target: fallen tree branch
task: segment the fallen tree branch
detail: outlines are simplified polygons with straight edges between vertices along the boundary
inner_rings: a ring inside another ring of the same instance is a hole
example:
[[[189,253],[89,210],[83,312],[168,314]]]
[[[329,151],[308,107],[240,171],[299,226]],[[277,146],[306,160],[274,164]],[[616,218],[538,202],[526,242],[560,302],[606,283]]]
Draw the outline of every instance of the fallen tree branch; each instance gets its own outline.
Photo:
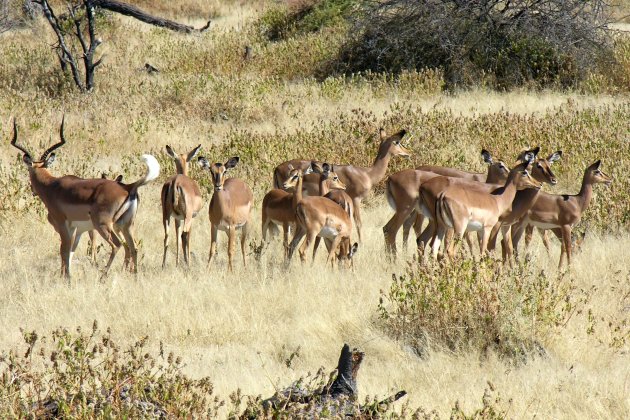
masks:
[[[114,0],[94,0],[90,3],[94,5],[123,15],[130,16],[145,23],[175,31],[187,33],[198,32],[204,32],[210,27],[211,19],[202,27],[198,29],[188,25],[183,24],[164,18],[153,16],[134,6],[126,3]]]

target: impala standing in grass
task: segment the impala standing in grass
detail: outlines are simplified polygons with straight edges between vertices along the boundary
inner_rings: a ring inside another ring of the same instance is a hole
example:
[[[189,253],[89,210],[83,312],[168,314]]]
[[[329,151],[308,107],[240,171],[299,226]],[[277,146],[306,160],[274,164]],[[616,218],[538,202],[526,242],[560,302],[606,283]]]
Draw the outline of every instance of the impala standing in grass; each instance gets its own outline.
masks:
[[[244,267],[246,263],[245,248],[253,200],[253,195],[250,189],[244,182],[237,178],[226,178],[227,172],[236,166],[239,161],[239,157],[233,157],[223,164],[218,162],[211,165],[205,157],[198,157],[199,164],[211,173],[214,190],[209,207],[209,215],[211,226],[211,242],[208,262],[209,266],[213,256],[216,252],[216,243],[219,230],[225,231],[228,236],[228,269],[233,272],[233,260],[236,237],[236,230],[241,230],[241,249]]]
[[[60,142],[48,148],[38,160],[34,160],[26,148],[17,143],[18,137],[17,123],[14,119],[14,134],[11,144],[23,152],[23,162],[27,166],[33,191],[42,200],[48,212],[48,220],[60,236],[61,242],[60,250],[62,275],[70,277],[72,256],[83,233],[95,229],[112,248],[110,256],[104,272],[106,274],[123,242],[118,233],[124,237],[125,253],[125,264],[132,272],[137,273],[137,251],[132,230],[138,206],[138,189],[158,177],[160,169],[158,162],[152,155],[145,154],[140,157],[148,167],[146,175],[132,184],[123,184],[109,179],[84,179],[69,175],[55,178],[48,169],[56,157],[53,151],[66,144],[64,133],[65,117],[60,126]]]
[[[168,248],[170,220],[172,216],[175,220],[176,240],[176,265],[179,265],[179,240],[181,235],[183,257],[187,265],[190,261],[190,239],[192,228],[192,219],[196,217],[202,206],[202,200],[200,188],[194,180],[188,177],[188,165],[195,157],[202,146],[199,145],[186,154],[178,154],[167,144],[166,151],[175,163],[177,174],[171,177],[164,183],[161,194],[161,199],[163,215],[163,223],[165,235],[162,267],[165,267]]]

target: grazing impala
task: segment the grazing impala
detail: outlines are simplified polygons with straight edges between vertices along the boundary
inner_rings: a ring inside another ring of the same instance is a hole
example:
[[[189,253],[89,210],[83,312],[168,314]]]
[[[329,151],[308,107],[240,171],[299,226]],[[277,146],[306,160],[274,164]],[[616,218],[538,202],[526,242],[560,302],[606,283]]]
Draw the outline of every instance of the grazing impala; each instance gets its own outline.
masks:
[[[536,202],[518,223],[514,226],[513,245],[516,250],[524,229],[529,225],[545,230],[551,230],[561,241],[561,253],[559,267],[561,267],[566,253],[567,265],[571,264],[572,238],[572,227],[581,220],[581,216],[589,206],[592,196],[594,184],[601,183],[608,185],[612,184],[612,178],[601,170],[601,160],[597,160],[585,170],[580,191],[577,195],[557,195],[541,192]]]
[[[466,179],[473,181],[492,183],[503,183],[507,177],[509,170],[502,160],[495,160],[487,150],[480,151],[484,161],[488,166],[487,175],[462,171],[452,168],[433,166],[422,166],[415,169],[409,169],[398,172],[389,177],[386,186],[386,195],[388,203],[396,212],[383,228],[387,251],[396,254],[396,236],[399,229],[404,223],[403,238],[404,247],[406,245],[410,227],[415,222],[417,231],[422,227],[424,215],[418,212],[418,218],[416,222],[416,208],[419,203],[419,189],[422,184],[431,179],[440,176],[445,176]]]
[[[125,264],[133,273],[137,272],[137,251],[132,232],[132,228],[138,205],[138,189],[158,177],[160,168],[156,159],[150,155],[142,155],[141,158],[147,166],[147,174],[133,184],[124,184],[106,179],[84,179],[69,175],[55,178],[47,169],[56,157],[53,151],[65,144],[64,129],[64,117],[60,129],[60,142],[48,148],[36,162],[28,151],[17,143],[18,135],[17,124],[14,119],[14,134],[11,144],[23,152],[23,161],[28,168],[32,190],[40,198],[48,210],[48,219],[60,236],[61,240],[60,250],[62,275],[69,277],[72,257],[81,237],[84,232],[96,229],[112,249],[109,259],[104,271],[107,273],[122,243],[119,233],[123,235],[125,242]]]
[[[199,157],[198,160],[200,165],[211,173],[214,187],[214,192],[209,207],[209,215],[211,226],[211,242],[208,262],[209,266],[213,256],[216,252],[216,246],[218,230],[226,231],[228,238],[228,269],[233,272],[233,260],[236,237],[236,230],[241,229],[241,249],[244,267],[246,264],[245,245],[247,237],[250,215],[253,204],[253,195],[250,189],[244,182],[237,178],[226,179],[226,173],[239,163],[239,157],[232,157],[225,164],[219,163],[210,164],[205,157]]]
[[[192,219],[196,217],[202,206],[202,200],[200,188],[196,182],[188,177],[188,165],[200,150],[201,145],[199,145],[186,154],[178,154],[167,144],[166,151],[175,163],[177,174],[171,177],[164,183],[161,194],[161,199],[163,214],[163,224],[165,233],[162,268],[165,267],[168,248],[170,220],[172,216],[175,220],[176,242],[176,265],[179,265],[179,239],[181,235],[183,256],[187,265],[190,261],[190,238],[192,227]]]
[[[449,186],[438,195],[435,206],[437,233],[433,243],[433,256],[437,257],[440,244],[447,230],[453,229],[456,237],[461,239],[467,230],[481,231],[481,257],[485,256],[487,245],[491,231],[497,224],[500,218],[511,206],[517,191],[527,188],[540,188],[542,184],[531,177],[527,169],[536,156],[530,152],[525,155],[524,162],[511,169],[504,186],[492,192],[475,190],[466,185],[456,184]]]

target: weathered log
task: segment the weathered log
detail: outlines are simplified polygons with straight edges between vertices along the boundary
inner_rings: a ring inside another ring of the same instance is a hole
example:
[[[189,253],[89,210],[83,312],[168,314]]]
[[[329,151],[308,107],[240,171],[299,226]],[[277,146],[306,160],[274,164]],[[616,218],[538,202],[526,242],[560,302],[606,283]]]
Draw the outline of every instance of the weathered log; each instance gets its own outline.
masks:
[[[153,16],[135,6],[122,2],[114,0],[92,0],[91,4],[107,10],[135,18],[145,23],[175,31],[187,33],[196,32],[203,32],[209,28],[212,20],[207,21],[206,25],[198,29],[191,26],[179,23],[165,18]]]
[[[329,416],[350,416],[365,415],[369,417],[385,410],[394,402],[406,395],[406,391],[401,391],[383,400],[364,406],[359,406],[356,402],[358,396],[357,375],[365,354],[357,349],[350,350],[349,344],[344,344],[339,359],[334,380],[321,388],[313,390],[305,389],[300,385],[300,381],[295,382],[287,388],[278,392],[271,397],[263,401],[262,405],[266,414],[280,411],[281,415],[288,414],[303,417],[317,417],[318,413],[325,412]]]

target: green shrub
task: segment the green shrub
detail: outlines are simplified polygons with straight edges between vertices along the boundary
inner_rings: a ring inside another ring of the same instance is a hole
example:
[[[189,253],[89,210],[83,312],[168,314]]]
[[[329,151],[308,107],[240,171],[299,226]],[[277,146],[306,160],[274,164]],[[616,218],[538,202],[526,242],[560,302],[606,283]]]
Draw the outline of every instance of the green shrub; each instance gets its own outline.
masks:
[[[414,346],[421,355],[427,351],[430,345],[447,348],[452,351],[485,350],[493,349],[503,356],[516,360],[521,360],[533,352],[544,353],[541,343],[555,327],[563,324],[576,311],[579,296],[571,278],[563,276],[552,278],[527,266],[522,266],[512,271],[504,271],[500,263],[489,259],[478,262],[469,259],[443,265],[424,265],[409,268],[404,276],[394,276],[390,289],[382,294],[379,306],[380,317],[390,333]]]

